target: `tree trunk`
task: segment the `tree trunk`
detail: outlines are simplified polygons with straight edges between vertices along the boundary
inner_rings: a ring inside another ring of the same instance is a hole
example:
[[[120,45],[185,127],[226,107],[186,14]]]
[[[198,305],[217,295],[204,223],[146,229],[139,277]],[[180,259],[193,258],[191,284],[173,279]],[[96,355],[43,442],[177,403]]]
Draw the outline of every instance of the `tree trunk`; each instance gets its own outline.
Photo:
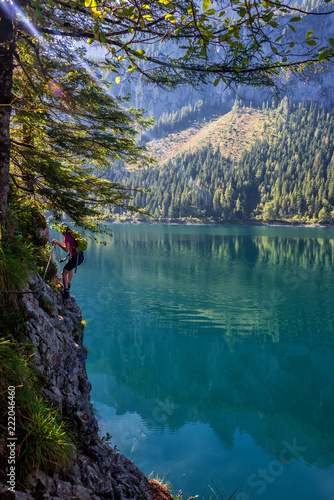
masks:
[[[4,221],[7,211],[7,201],[9,189],[9,175],[10,153],[10,123],[12,95],[13,62],[14,40],[14,15],[12,6],[10,1],[6,0],[0,3],[0,224]]]

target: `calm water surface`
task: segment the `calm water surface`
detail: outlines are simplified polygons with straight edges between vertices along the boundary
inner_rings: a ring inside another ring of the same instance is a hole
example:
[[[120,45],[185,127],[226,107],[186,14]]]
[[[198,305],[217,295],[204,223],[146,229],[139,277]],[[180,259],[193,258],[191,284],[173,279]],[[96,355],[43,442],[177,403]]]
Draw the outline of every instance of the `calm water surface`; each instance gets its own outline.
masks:
[[[181,488],[185,495],[198,494],[204,498],[225,498],[238,489],[233,499],[283,500],[334,500],[334,482],[334,229],[307,228],[135,225],[112,225],[114,236],[107,247],[91,243],[86,254],[86,263],[75,276],[72,289],[87,321],[84,344],[88,347],[87,372],[92,385],[92,400],[99,411],[102,433],[111,433],[113,445],[130,458],[148,475],[153,472],[171,482],[176,493]]]

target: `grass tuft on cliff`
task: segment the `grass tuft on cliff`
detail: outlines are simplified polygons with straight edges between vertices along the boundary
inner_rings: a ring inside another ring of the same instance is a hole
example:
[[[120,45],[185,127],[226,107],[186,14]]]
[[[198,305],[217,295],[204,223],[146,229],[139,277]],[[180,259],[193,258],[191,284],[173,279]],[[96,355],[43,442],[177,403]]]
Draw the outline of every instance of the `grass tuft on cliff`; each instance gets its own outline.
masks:
[[[22,290],[22,288],[26,282],[29,270],[35,268],[35,260],[33,250],[33,246],[29,243],[24,242],[21,235],[15,235],[10,240],[1,242],[0,247],[0,289],[4,291],[13,291]]]
[[[2,336],[15,341],[21,341],[25,339],[27,313],[20,292],[26,291],[28,278],[30,271],[36,271],[43,276],[50,254],[48,247],[47,238],[43,233],[46,228],[46,222],[44,217],[39,211],[37,206],[32,201],[13,196],[9,203],[7,220],[5,225],[0,226],[0,331]],[[45,279],[52,282],[57,270],[56,265],[51,260]]]
[[[5,225],[0,226],[0,291],[4,292],[21,291],[26,284],[28,276],[31,270],[37,271],[43,276],[50,254],[47,237],[44,233],[47,227],[45,218],[41,213],[37,205],[34,201],[12,194],[8,206],[8,212]],[[56,273],[57,268],[52,261],[45,279],[49,280],[52,279]],[[12,303],[16,301],[11,300]]]
[[[39,470],[48,471],[53,470],[55,466],[64,467],[71,462],[74,450],[74,444],[71,434],[66,428],[64,422],[60,421],[58,413],[42,396],[42,386],[37,374],[30,362],[32,351],[30,344],[20,344],[1,339],[0,344],[0,412],[3,417],[0,424],[0,478],[6,483],[5,473],[8,462],[8,431],[13,432],[16,438],[15,456],[18,479],[23,482],[30,473],[34,474]],[[13,408],[13,399],[9,402],[9,388],[15,388],[15,407]],[[15,415],[15,421],[11,417],[13,411]]]

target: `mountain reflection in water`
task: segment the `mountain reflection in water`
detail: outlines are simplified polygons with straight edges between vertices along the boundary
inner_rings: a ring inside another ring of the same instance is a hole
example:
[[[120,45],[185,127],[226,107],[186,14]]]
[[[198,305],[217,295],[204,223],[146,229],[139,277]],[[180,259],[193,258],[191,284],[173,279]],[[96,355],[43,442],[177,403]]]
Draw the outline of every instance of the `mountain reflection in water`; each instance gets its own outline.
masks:
[[[190,439],[203,451],[202,459],[194,464],[194,458],[182,451],[182,465],[186,474],[191,463],[192,476],[187,479],[187,491],[207,494],[212,472],[221,455],[225,461],[216,480],[231,495],[230,488],[237,486],[240,498],[296,498],[296,491],[304,491],[302,498],[329,500],[334,497],[333,452],[334,377],[333,364],[334,229],[195,226],[114,226],[114,237],[108,247],[92,245],[87,254],[87,263],[74,280],[74,292],[88,324],[85,333],[85,343],[89,350],[87,369],[92,385],[92,397],[101,411],[101,427],[113,435],[113,441],[148,474],[158,468],[161,475],[170,472],[176,488],[184,486],[171,465],[178,452],[170,444],[175,436],[189,434]],[[262,464],[272,469],[267,479],[258,477]],[[154,449],[159,450],[159,464],[155,463]],[[232,477],[227,465],[235,460]]]

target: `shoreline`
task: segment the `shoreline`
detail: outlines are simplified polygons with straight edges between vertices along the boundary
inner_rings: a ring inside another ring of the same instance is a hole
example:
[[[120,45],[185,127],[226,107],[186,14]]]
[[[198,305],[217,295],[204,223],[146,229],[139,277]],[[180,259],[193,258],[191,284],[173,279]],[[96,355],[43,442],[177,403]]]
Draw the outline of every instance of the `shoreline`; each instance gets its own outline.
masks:
[[[334,228],[334,225],[321,224],[309,223],[301,224],[303,223],[281,222],[281,221],[276,223],[272,222],[239,222],[232,222],[234,223],[226,222],[222,223],[216,222],[200,222],[170,221],[128,220],[124,221],[118,220],[108,220],[107,223],[116,224],[145,225],[143,224],[152,225],[173,225],[196,226],[240,226],[277,227],[305,228]]]

